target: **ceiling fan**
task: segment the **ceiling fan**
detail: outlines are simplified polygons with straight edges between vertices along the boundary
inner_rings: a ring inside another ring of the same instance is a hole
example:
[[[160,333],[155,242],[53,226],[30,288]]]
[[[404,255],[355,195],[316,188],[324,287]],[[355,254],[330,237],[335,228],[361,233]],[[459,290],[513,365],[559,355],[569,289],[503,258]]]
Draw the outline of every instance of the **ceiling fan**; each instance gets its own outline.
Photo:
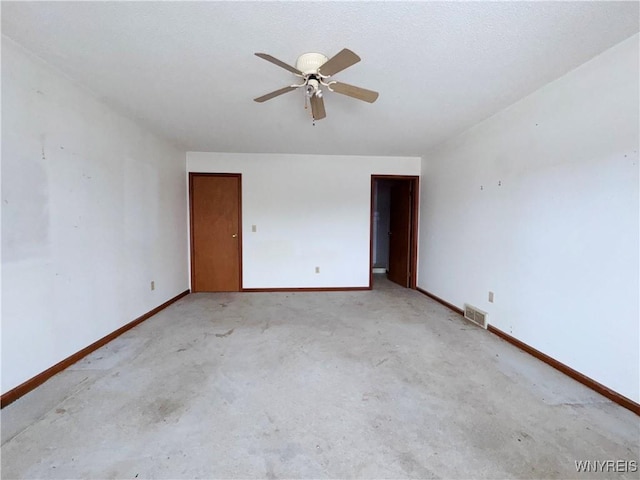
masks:
[[[350,50],[345,48],[330,59],[320,53],[306,53],[299,56],[295,68],[265,53],[254,53],[259,57],[289,71],[302,79],[302,83],[288,86],[254,99],[254,101],[261,103],[299,88],[304,88],[305,95],[309,100],[314,121],[319,120],[326,117],[322,87],[326,87],[330,91],[371,103],[375,102],[378,97],[378,92],[331,80],[331,76],[353,65],[361,60],[359,56]]]

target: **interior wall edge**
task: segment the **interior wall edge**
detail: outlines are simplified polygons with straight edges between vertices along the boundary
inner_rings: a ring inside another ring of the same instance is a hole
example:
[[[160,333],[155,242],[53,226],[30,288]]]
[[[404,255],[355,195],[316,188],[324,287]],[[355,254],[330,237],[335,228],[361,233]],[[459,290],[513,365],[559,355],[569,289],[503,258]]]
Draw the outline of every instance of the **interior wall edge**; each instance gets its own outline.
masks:
[[[147,311],[174,293],[188,287],[185,244],[187,233],[183,200],[186,153],[136,120],[124,114],[5,35],[2,39],[2,335],[2,391],[8,391]]]
[[[419,286],[458,305],[468,303],[488,313],[491,324],[626,397],[640,403],[638,334],[639,281],[638,270],[640,224],[638,214],[640,176],[639,45],[640,36],[636,34],[592,59],[426,155],[422,163],[422,188]]]
[[[163,134],[156,128],[148,122],[141,119],[136,116],[124,106],[111,102],[103,96],[99,94],[83,83],[80,82],[57,67],[41,57],[31,50],[4,33],[0,33],[1,40],[8,43],[32,61],[53,72],[96,101],[121,116],[134,123],[151,134],[159,140],[168,144],[173,148],[185,154],[185,160],[188,147],[178,141]]]
[[[0,408],[3,408],[17,400],[39,386],[58,373],[64,370],[88,355],[161,311],[190,293],[189,288],[158,306],[91,344],[79,351],[73,354],[51,367],[1,395],[0,400]]]
[[[640,404],[566,365],[559,361],[495,327],[488,323],[487,330],[516,347],[538,359],[571,378],[575,380],[619,405],[627,409],[640,416]],[[417,286],[416,290],[432,299],[445,307],[458,314],[464,317],[464,310],[445,300]]]

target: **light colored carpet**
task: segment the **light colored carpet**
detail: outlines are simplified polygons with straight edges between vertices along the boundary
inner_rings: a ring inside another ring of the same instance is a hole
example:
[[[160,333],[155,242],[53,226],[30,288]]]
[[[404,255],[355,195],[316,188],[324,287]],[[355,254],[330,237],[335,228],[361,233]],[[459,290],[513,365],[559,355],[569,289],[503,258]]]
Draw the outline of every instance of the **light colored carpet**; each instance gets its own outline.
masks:
[[[414,291],[403,289],[378,276],[373,292],[192,294],[102,348],[2,411],[2,478],[486,478],[638,478],[638,473],[577,474],[575,460],[639,460],[640,418]]]

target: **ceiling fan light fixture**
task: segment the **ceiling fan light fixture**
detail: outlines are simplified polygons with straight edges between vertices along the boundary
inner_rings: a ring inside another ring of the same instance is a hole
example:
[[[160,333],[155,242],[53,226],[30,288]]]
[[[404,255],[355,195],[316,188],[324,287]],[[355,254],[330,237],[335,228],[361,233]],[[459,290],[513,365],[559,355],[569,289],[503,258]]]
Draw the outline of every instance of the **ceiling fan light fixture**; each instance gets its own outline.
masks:
[[[314,79],[315,78],[312,78],[308,79],[305,89],[306,96],[310,98],[315,95],[317,96],[320,91],[319,84],[318,80]],[[321,93],[319,96],[321,97]]]
[[[304,74],[306,75],[313,74],[317,74],[319,67],[328,61],[328,59],[325,55],[318,53],[306,53],[299,56],[296,62],[296,68]]]

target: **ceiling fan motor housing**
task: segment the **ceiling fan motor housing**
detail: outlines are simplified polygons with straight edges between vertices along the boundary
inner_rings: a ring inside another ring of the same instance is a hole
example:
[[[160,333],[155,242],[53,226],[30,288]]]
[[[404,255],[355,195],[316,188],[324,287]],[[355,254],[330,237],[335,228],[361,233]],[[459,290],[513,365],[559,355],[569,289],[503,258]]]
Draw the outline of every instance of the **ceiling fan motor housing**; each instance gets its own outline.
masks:
[[[296,62],[296,68],[300,71],[306,75],[313,74],[317,74],[319,67],[328,61],[328,59],[325,55],[318,53],[306,53],[299,56]]]

